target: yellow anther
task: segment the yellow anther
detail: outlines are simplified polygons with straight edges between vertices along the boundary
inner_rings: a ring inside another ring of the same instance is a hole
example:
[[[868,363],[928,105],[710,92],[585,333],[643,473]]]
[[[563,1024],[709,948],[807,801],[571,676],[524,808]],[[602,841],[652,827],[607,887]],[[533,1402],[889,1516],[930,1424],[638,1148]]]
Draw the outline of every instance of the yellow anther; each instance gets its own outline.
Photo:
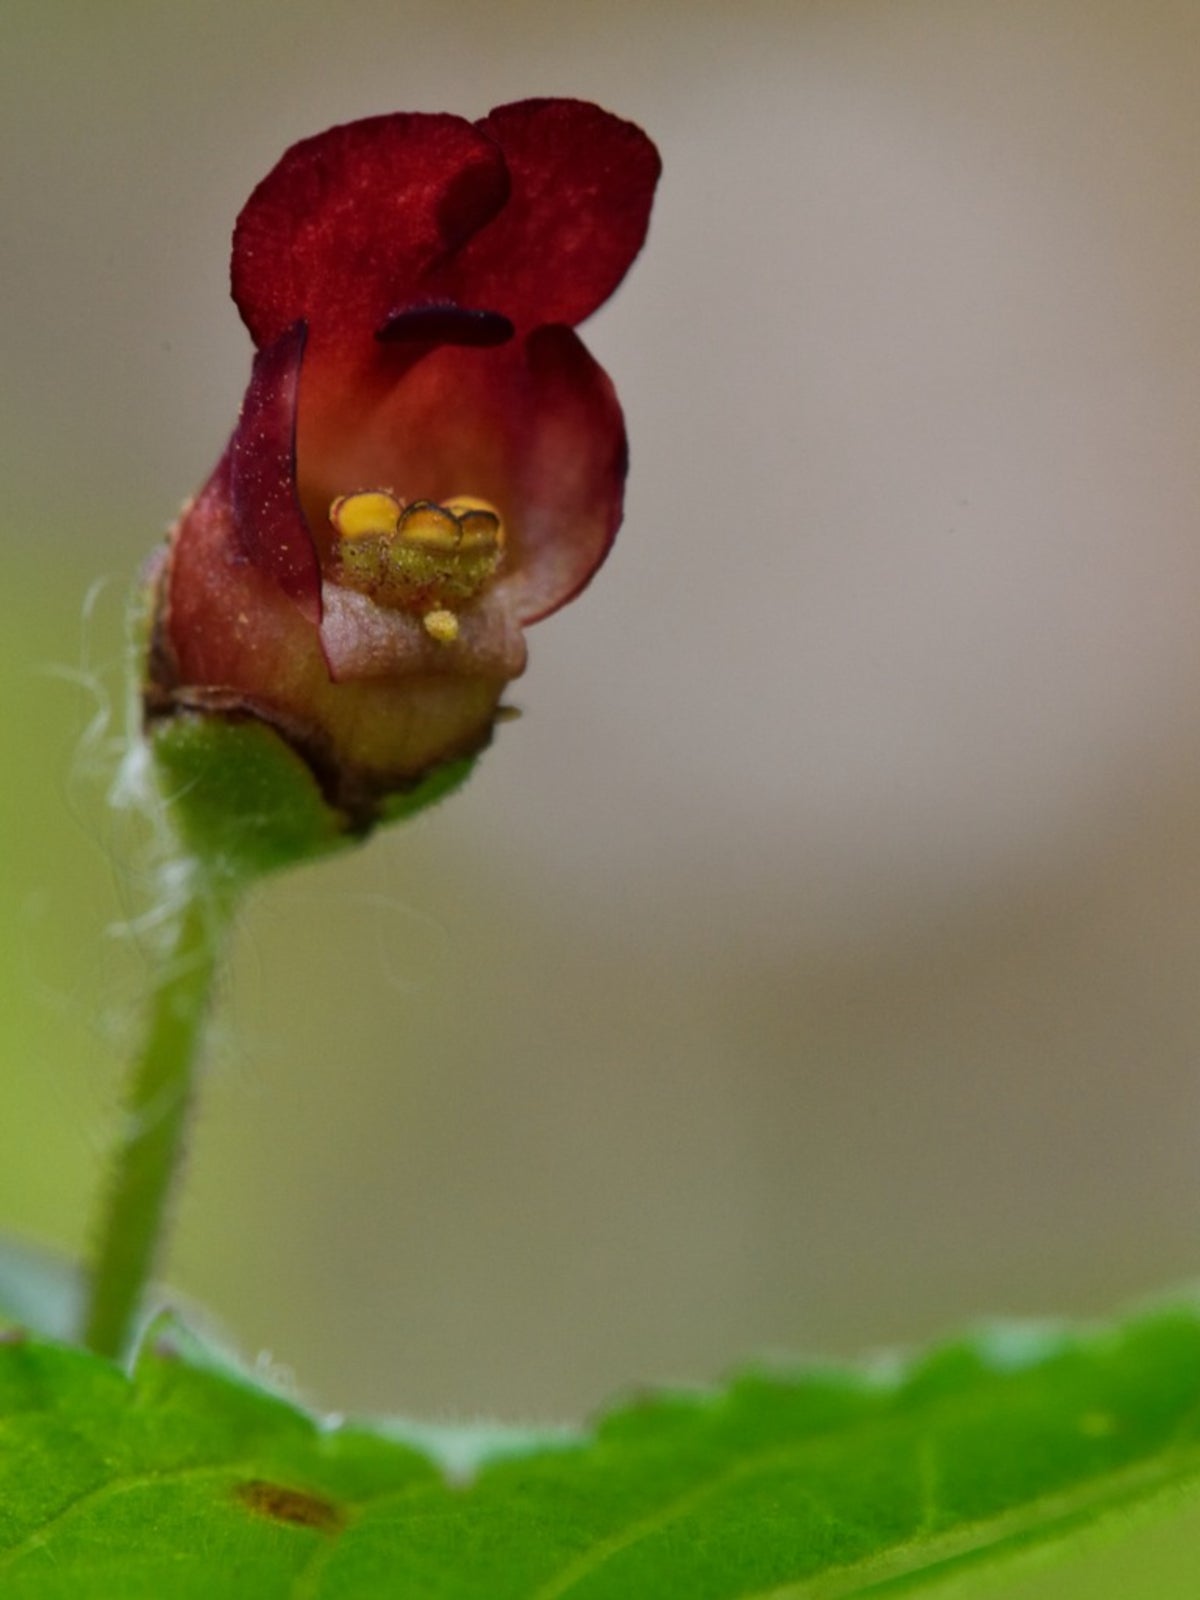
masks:
[[[398,534],[404,542],[453,549],[461,542],[461,528],[454,514],[442,506],[430,501],[414,501],[404,512],[399,521]]]
[[[423,618],[423,625],[431,637],[439,643],[444,645],[454,643],[459,638],[460,630],[458,619],[454,613],[445,609],[437,609],[427,613]]]
[[[450,511],[459,518],[472,511],[484,511],[494,516],[499,520],[498,514],[495,507],[487,501],[477,497],[466,495],[452,497],[442,502],[443,507]]]
[[[370,491],[341,496],[334,500],[329,513],[331,524],[342,539],[357,539],[369,537],[387,537],[395,534],[401,515],[401,503],[392,495],[384,491]]]
[[[464,546],[476,548],[499,549],[503,547],[504,537],[502,521],[495,507],[481,499],[461,495],[445,502],[443,507],[458,519],[462,532],[462,542]]]

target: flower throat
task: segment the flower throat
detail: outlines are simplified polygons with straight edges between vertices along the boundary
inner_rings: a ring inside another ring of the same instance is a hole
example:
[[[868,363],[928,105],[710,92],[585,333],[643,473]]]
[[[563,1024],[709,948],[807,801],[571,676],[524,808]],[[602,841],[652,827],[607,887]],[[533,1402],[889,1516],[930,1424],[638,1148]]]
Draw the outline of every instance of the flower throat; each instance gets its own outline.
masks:
[[[362,592],[384,607],[420,616],[427,634],[441,644],[453,644],[459,637],[458,611],[476,599],[498,571],[504,554],[505,537],[501,517],[489,503],[472,497],[457,497],[442,503],[418,499],[406,505],[389,491],[374,490],[341,496],[330,506],[329,519],[337,537],[332,552],[330,576],[335,583]]]

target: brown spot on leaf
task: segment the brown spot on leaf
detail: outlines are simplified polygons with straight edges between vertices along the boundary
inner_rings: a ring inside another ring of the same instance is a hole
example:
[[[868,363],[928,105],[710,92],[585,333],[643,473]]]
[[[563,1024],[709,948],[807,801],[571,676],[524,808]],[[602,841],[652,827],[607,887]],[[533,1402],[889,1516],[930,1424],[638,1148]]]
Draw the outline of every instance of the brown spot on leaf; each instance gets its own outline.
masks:
[[[14,1326],[0,1328],[0,1345],[16,1346],[25,1344],[28,1340],[28,1331],[22,1327]]]
[[[235,1486],[235,1496],[253,1513],[295,1526],[303,1527],[332,1536],[340,1532],[345,1525],[346,1517],[343,1509],[333,1502],[317,1495],[265,1480],[251,1480]]]

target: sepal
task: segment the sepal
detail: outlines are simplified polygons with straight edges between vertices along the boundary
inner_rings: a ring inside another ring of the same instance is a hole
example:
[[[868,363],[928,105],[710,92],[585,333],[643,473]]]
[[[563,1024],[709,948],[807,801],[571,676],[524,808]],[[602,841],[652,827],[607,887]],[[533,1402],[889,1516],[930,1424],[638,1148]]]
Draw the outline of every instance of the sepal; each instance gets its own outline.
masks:
[[[215,882],[235,889],[281,869],[330,856],[365,837],[377,823],[408,819],[457,789],[471,772],[474,756],[441,763],[408,790],[389,797],[372,817],[354,816],[327,800],[311,768],[275,729],[252,717],[215,711],[183,712],[152,725],[148,734],[159,786],[183,848]]]

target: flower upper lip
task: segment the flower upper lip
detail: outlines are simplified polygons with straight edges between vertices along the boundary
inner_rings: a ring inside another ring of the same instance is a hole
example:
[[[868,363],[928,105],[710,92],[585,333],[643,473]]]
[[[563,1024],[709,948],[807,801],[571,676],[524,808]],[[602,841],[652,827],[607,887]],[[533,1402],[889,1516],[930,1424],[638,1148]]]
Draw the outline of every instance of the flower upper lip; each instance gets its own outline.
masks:
[[[233,295],[256,344],[261,347],[303,318],[321,339],[376,332],[399,307],[438,301],[499,312],[523,330],[549,322],[576,326],[613,293],[643,243],[660,164],[655,147],[639,128],[583,101],[541,99],[500,106],[475,124],[454,116],[398,113],[339,126],[293,146],[254,191],[235,228],[231,276]]]

